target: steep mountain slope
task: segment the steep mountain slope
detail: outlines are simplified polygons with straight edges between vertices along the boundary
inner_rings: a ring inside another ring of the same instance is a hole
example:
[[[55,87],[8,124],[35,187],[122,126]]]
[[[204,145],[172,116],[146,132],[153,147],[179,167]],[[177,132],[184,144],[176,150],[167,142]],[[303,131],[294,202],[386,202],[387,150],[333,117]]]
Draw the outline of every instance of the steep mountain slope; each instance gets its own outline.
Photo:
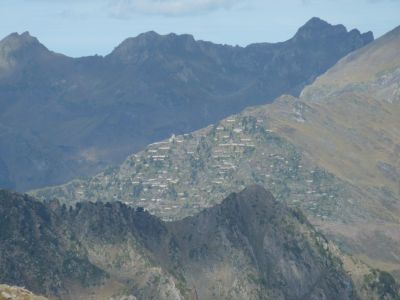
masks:
[[[50,295],[55,292],[63,293],[68,290],[68,285],[76,285],[80,284],[87,286],[100,282],[105,277],[105,273],[90,263],[82,246],[68,229],[64,227],[60,218],[56,216],[44,205],[34,201],[25,196],[10,193],[5,191],[0,191],[0,198],[0,282],[20,286],[26,286],[32,291]]]
[[[400,54],[399,50],[400,42],[400,26],[387,35],[361,50],[345,58],[309,87],[305,89],[299,99],[284,97],[269,109],[268,117],[272,118],[276,129],[284,136],[304,148],[316,161],[320,161],[322,166],[350,182],[359,186],[374,187],[383,187],[396,196],[400,198],[400,155],[400,133],[399,129],[400,97]],[[311,138],[311,135],[325,137],[320,139]]]
[[[21,35],[13,34],[0,41],[0,158],[8,169],[7,181],[2,180],[2,186],[25,190],[41,186],[58,184],[77,176],[94,174],[106,166],[121,162],[128,154],[141,149],[147,144],[167,137],[174,133],[189,132],[217,121],[250,105],[267,103],[284,93],[298,95],[302,88],[330,67],[346,54],[367,44],[374,39],[371,33],[361,34],[356,29],[349,32],[341,25],[333,26],[314,17],[302,27],[293,38],[283,43],[271,44],[255,44],[244,48],[220,45],[194,40],[193,36],[171,34],[163,36],[150,32],[126,40],[111,53],[105,57],[94,56],[75,59],[51,52],[27,33]]]
[[[332,69],[303,91],[300,98],[283,97],[267,109],[263,108],[257,111],[270,120],[271,128],[301,149],[318,165],[345,181],[366,191],[373,196],[373,203],[361,199],[364,204],[372,206],[379,221],[362,223],[358,229],[343,226],[339,228],[325,224],[329,231],[338,231],[348,239],[362,241],[363,247],[358,246],[353,249],[355,253],[368,252],[368,259],[378,259],[378,265],[393,270],[400,269],[399,251],[400,247],[399,224],[400,220],[400,117],[400,51],[400,26],[369,46],[343,59]],[[256,109],[248,114],[257,116]]]
[[[357,271],[360,279],[356,286],[343,267],[343,263],[327,240],[313,228],[300,211],[291,209],[281,202],[276,201],[270,193],[258,186],[252,186],[237,194],[232,194],[220,204],[205,210],[195,216],[174,222],[163,222],[141,208],[133,209],[118,202],[110,203],[79,203],[73,210],[54,202],[43,204],[25,196],[3,191],[0,196],[0,220],[15,219],[15,214],[34,222],[27,227],[37,232],[33,234],[26,229],[1,223],[1,260],[7,259],[10,263],[0,263],[0,281],[11,284],[23,284],[34,291],[67,299],[86,299],[90,296],[94,299],[124,299],[129,296],[133,299],[359,299],[358,295],[368,295],[361,299],[398,299],[399,287],[389,274],[374,271],[353,261],[352,272]],[[65,256],[53,255],[60,248],[65,249],[65,240],[77,246],[70,252],[69,257],[83,257],[91,263],[71,264],[60,273],[59,265],[64,265],[70,260]],[[41,286],[36,284],[40,276],[23,276],[16,278],[13,274],[35,274],[38,268],[58,277],[44,280]],[[33,261],[40,254],[53,260],[43,265],[26,263],[21,257],[28,254]],[[48,289],[50,281],[58,281],[58,288]],[[48,245],[31,254],[35,245]],[[74,281],[78,275],[83,277],[80,281]],[[101,272],[90,272],[97,267]],[[24,241],[25,246],[15,241]],[[54,236],[48,239],[48,232]]]
[[[143,206],[165,219],[177,219],[195,213],[200,209],[217,203],[231,191],[238,191],[248,184],[258,183],[271,190],[278,200],[286,201],[289,205],[302,208],[314,224],[320,226],[345,249],[374,265],[400,276],[400,248],[399,223],[400,217],[399,172],[399,106],[399,27],[383,37],[364,48],[349,55],[303,91],[300,99],[285,95],[272,104],[251,108],[238,115],[229,117],[219,123],[188,135],[179,136],[151,145],[144,151],[131,156],[117,168],[110,169],[91,178],[73,181],[66,185],[35,191],[35,195],[43,199],[57,198],[66,203],[87,200],[97,200],[106,201],[113,198],[130,204]]]

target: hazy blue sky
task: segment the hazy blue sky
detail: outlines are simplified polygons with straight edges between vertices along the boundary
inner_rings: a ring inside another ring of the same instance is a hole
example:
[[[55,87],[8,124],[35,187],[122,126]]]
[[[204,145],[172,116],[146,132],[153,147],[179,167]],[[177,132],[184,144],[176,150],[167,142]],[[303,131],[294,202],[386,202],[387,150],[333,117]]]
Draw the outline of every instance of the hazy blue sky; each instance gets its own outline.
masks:
[[[192,33],[196,38],[220,43],[245,45],[255,42],[273,42],[286,40],[292,36],[298,28],[313,16],[317,16],[333,24],[342,23],[349,29],[357,28],[363,31],[373,30],[375,36],[379,36],[400,24],[400,0],[279,0],[275,1],[265,0],[0,0],[0,37],[2,38],[12,32],[28,31],[52,50],[73,56],[79,56],[97,54],[107,54],[124,39],[149,30],[154,30],[160,33]]]

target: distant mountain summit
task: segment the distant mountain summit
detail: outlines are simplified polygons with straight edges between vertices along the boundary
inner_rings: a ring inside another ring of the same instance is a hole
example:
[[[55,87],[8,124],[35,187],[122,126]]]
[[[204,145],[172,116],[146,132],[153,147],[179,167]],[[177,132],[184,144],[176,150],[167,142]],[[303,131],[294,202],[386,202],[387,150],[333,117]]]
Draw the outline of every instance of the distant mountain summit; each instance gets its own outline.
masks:
[[[13,73],[23,64],[29,62],[33,59],[35,60],[50,52],[35,38],[31,36],[28,31],[21,34],[15,33],[11,34],[0,41],[0,78],[7,77],[8,74]]]
[[[3,51],[7,49],[9,53],[28,47],[34,47],[45,48],[38,40],[38,39],[32,36],[31,36],[29,32],[24,32],[22,34],[14,33],[13,33],[4,38],[1,42],[2,47]]]
[[[28,58],[36,60],[41,58],[44,55],[56,54],[47,49],[44,45],[40,43],[36,37],[31,36],[29,32],[24,32],[21,34],[13,33],[0,40],[0,57],[12,57],[20,61],[24,61]]]
[[[320,76],[314,84],[306,88],[303,93],[308,93],[312,90],[322,86],[326,87],[330,86],[336,88],[351,84],[366,82],[375,78],[383,72],[387,73],[397,68],[400,64],[399,52],[397,50],[400,45],[400,25],[364,48],[349,55],[340,60],[334,67],[330,69],[324,74]]]
[[[315,230],[300,211],[290,209],[281,202],[275,200],[271,193],[258,186],[251,186],[239,193],[233,193],[220,204],[180,221],[164,222],[140,208],[130,208],[118,202],[110,203],[78,203],[75,208],[68,209],[55,201],[45,204],[37,202],[32,198],[0,190],[0,281],[10,284],[23,285],[36,292],[45,294],[52,298],[71,299],[161,299],[233,299],[330,299],[357,299],[364,294],[370,297],[361,299],[395,299],[399,288],[396,282],[389,274],[370,269],[364,265],[353,262],[351,269],[345,269],[341,257],[325,237]],[[357,272],[354,281],[347,272]]]
[[[372,39],[355,31],[347,32],[342,25],[338,27],[313,18],[289,41],[274,44],[266,43],[250,45],[244,48],[221,45],[196,40],[190,35],[160,35],[152,31],[126,40],[106,57],[96,56],[73,59],[50,51],[27,33],[10,35],[0,42],[0,159],[4,164],[4,170],[0,169],[0,174],[8,174],[3,186],[23,190],[61,183],[78,176],[94,174],[108,166],[121,162],[129,153],[142,149],[148,144],[168,137],[172,134],[189,132],[215,122],[248,106],[267,103],[284,93],[298,95],[303,88],[345,55],[369,43]]]
[[[312,17],[306,24],[299,28],[298,32],[296,33],[295,38],[300,39],[307,39],[313,38],[319,36],[333,37],[334,35],[345,34],[347,33],[347,28],[343,25],[337,25],[333,26],[327,22],[317,17]],[[353,39],[361,41],[365,44],[372,42],[374,39],[373,33],[370,31],[362,34],[356,29],[354,29],[349,32],[355,38]]]
[[[133,57],[143,52],[146,53],[150,53],[162,55],[171,55],[178,56],[192,52],[201,51],[193,36],[188,34],[178,35],[172,33],[167,35],[160,35],[154,31],[150,31],[139,35],[134,38],[129,38],[124,41],[110,53],[107,57],[120,60],[134,62]]]

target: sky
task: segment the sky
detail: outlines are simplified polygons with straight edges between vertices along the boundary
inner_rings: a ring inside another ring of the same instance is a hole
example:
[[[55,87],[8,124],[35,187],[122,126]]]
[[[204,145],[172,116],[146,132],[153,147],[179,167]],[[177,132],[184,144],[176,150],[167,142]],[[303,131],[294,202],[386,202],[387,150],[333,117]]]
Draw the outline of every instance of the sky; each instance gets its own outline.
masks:
[[[287,40],[293,36],[299,27],[312,17],[316,16],[333,24],[343,24],[349,29],[356,28],[363,32],[372,30],[377,38],[400,24],[400,0],[231,0],[0,0],[0,39],[11,33],[28,31],[51,50],[75,57],[98,54],[105,55],[109,53],[126,38],[135,36],[143,32],[153,30],[161,34],[173,33],[192,33],[196,39],[206,40],[218,43],[243,46],[256,42],[274,42]]]

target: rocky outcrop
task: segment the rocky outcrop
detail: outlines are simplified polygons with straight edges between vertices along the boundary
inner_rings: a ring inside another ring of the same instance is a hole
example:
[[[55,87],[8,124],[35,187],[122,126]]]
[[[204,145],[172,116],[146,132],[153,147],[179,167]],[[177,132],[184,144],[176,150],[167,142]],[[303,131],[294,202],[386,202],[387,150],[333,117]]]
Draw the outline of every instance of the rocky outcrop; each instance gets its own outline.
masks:
[[[67,281],[76,282],[85,286],[100,282],[105,275],[103,271],[91,264],[88,260],[85,250],[74,236],[73,232],[66,228],[60,216],[56,215],[45,205],[25,196],[1,190],[0,198],[0,282],[20,286],[26,286],[32,291],[49,295],[67,293]]]
[[[232,194],[219,205],[206,209],[197,215],[173,222],[164,222],[140,208],[134,209],[118,202],[108,203],[81,203],[70,209],[56,201],[45,204],[39,203],[31,198],[8,192],[2,191],[0,197],[0,274],[2,283],[23,285],[36,292],[63,299],[85,299],[90,296],[95,299],[191,299],[296,299],[358,299],[359,291],[367,291],[374,296],[378,290],[388,299],[396,299],[391,292],[398,293],[398,286],[389,274],[368,277],[369,284],[356,285],[344,269],[342,261],[325,237],[316,231],[299,210],[290,209],[261,187],[252,186],[239,193]]]

